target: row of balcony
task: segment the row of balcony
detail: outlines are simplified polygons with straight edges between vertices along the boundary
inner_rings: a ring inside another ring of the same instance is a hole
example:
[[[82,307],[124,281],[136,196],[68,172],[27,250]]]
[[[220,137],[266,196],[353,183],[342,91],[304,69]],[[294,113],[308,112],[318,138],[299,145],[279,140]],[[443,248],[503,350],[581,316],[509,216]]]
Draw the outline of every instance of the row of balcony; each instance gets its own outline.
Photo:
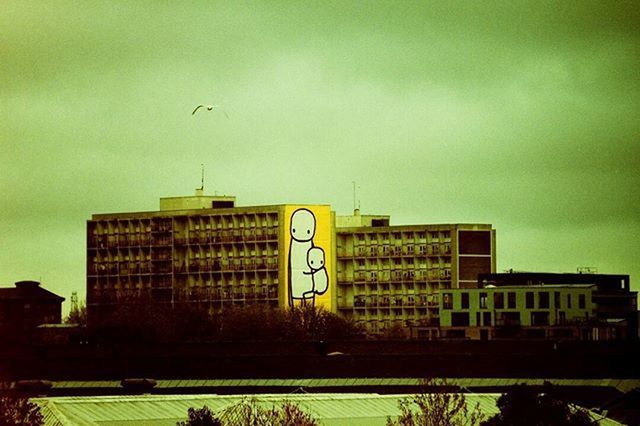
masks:
[[[418,296],[417,301],[415,296],[410,295],[400,296],[384,296],[372,295],[367,297],[361,296],[355,296],[354,298],[353,307],[358,308],[398,307],[404,307],[411,308],[416,306],[421,307],[438,307],[438,295],[422,295]]]
[[[269,272],[278,270],[278,264],[267,264],[261,263],[253,265],[229,265],[207,266],[195,265],[188,268],[184,266],[173,268],[169,265],[159,265],[151,267],[144,265],[138,267],[128,268],[122,268],[111,266],[100,265],[96,267],[90,268],[88,272],[89,276],[116,276],[131,275],[176,274],[187,274],[209,272],[213,273],[232,272]]]
[[[274,271],[278,270],[278,265],[277,261],[262,262],[247,262],[233,263],[235,264],[214,261],[216,262],[201,262],[199,263],[193,262],[188,265],[188,269],[184,264],[176,268],[173,270],[177,273],[208,272],[244,271],[250,272],[257,271]]]
[[[164,295],[166,299],[172,299],[176,301],[222,302],[223,301],[243,301],[266,300],[278,300],[278,289],[272,287],[267,290],[258,292],[236,292],[220,291],[212,292],[176,291],[172,291],[171,288],[159,289],[158,290],[165,290]],[[93,304],[97,301],[105,302],[129,301],[147,296],[153,296],[155,291],[146,289],[114,289],[112,290],[91,290],[89,297]]]
[[[416,250],[413,246],[395,247],[383,246],[379,247],[375,246],[371,246],[368,251],[365,247],[360,247],[356,250],[352,251],[348,250],[338,250],[337,255],[339,258],[364,257],[409,257],[422,256],[426,257],[441,256],[451,256],[451,248],[448,246],[421,246]]]
[[[164,232],[173,230],[173,224],[176,223],[177,227],[189,229],[191,231],[205,230],[244,228],[250,229],[261,228],[278,227],[278,221],[276,217],[268,218],[264,216],[260,216],[259,220],[245,221],[239,217],[235,221],[228,218],[221,220],[223,216],[219,216],[211,221],[212,217],[204,217],[204,222],[200,222],[197,217],[188,220],[187,217],[167,218],[169,217],[137,219],[123,219],[108,221],[101,220],[91,222],[90,226],[97,230],[103,230],[111,228],[109,233],[139,233],[143,230],[155,232]]]
[[[416,241],[419,243],[426,243],[451,242],[451,235],[447,232],[441,236],[437,234],[429,235],[428,240],[426,235],[422,234],[406,233],[403,237],[401,234],[393,235],[391,239],[389,234],[369,234],[368,239],[365,239],[363,234],[358,235],[358,237],[354,239],[354,244],[365,245],[389,244],[390,242],[401,242],[406,244],[412,241]]]
[[[90,248],[121,248],[145,246],[188,245],[219,244],[239,242],[249,243],[254,242],[273,241],[277,241],[278,237],[277,230],[271,229],[266,232],[248,233],[240,234],[235,232],[232,234],[226,231],[218,233],[195,235],[190,235],[189,237],[164,235],[134,234],[115,236],[98,235],[90,237],[88,243]]]
[[[171,265],[171,259],[157,259],[151,262],[117,262],[101,263],[90,265],[87,270],[89,275],[129,275],[173,272],[177,273],[194,272],[240,271],[256,271],[267,270],[269,271],[278,269],[278,262],[276,258],[262,258],[258,259],[251,259],[247,261],[237,260],[235,262],[214,260],[202,261],[193,261],[186,264],[182,263]]]
[[[341,284],[350,285],[353,283],[366,283],[395,282],[405,281],[412,282],[418,280],[435,280],[450,281],[451,279],[450,271],[446,270],[430,270],[428,274],[420,273],[416,274],[414,270],[404,271],[397,271],[397,270],[392,273],[386,273],[378,274],[373,272],[369,273],[358,273],[353,276],[341,275],[338,276],[338,283]]]
[[[185,298],[191,301],[224,300],[246,300],[269,299],[278,298],[278,291],[276,286],[270,286],[268,287],[263,287],[258,291],[250,291],[246,292],[234,290],[233,291],[225,290],[218,288],[197,288],[186,290],[180,294],[179,298]]]
[[[174,245],[191,245],[214,244],[219,244],[239,242],[249,243],[253,242],[272,241],[277,241],[278,237],[277,229],[270,229],[265,233],[259,232],[255,233],[246,231],[242,234],[234,232],[233,234],[228,234],[223,231],[221,233],[217,233],[196,235],[189,235],[189,237],[174,237]]]

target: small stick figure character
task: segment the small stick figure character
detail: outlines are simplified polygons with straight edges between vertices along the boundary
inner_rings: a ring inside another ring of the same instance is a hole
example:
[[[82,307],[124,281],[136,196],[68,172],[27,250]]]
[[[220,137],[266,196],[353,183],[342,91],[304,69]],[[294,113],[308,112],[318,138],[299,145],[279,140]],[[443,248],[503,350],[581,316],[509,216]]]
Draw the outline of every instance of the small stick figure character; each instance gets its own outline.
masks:
[[[328,274],[325,265],[326,262],[324,250],[319,247],[311,247],[307,253],[307,263],[311,271],[307,273],[312,275],[313,283],[313,293],[316,295],[322,295],[327,291],[328,285]]]

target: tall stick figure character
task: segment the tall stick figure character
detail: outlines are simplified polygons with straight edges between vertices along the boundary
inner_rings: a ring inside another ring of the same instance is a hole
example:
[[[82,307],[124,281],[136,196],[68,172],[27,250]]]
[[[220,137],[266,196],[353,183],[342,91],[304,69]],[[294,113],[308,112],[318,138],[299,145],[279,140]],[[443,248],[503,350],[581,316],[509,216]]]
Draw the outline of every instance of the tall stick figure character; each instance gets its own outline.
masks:
[[[288,279],[289,303],[290,307],[294,307],[294,301],[299,300],[304,303],[310,299],[312,303],[315,296],[312,271],[308,264],[308,251],[314,247],[313,243],[313,239],[316,229],[316,221],[315,217],[311,211],[304,208],[297,210],[292,214],[290,224],[290,243],[288,265]]]

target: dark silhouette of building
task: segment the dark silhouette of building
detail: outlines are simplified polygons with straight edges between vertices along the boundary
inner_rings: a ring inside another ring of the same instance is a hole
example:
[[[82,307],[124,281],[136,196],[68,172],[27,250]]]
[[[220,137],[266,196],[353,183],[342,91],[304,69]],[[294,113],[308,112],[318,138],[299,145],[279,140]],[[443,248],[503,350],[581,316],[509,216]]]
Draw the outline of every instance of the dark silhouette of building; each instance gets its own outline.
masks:
[[[38,281],[20,281],[15,283],[15,288],[0,288],[0,334],[3,338],[11,340],[21,340],[28,339],[37,327],[42,324],[61,323],[61,304],[66,299],[41,287]]]

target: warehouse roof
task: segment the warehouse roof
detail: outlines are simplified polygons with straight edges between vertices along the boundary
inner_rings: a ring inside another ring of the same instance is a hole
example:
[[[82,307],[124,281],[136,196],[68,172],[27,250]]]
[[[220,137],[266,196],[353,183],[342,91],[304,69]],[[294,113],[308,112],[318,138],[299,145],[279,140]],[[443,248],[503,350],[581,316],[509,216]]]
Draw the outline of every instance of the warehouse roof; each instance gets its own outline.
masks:
[[[236,404],[251,397],[258,405],[268,409],[285,401],[294,402],[304,411],[316,418],[322,425],[385,425],[388,416],[397,417],[400,413],[398,401],[410,395],[350,394],[297,394],[267,394],[250,396],[238,395],[147,395],[125,396],[73,397],[57,397],[35,398],[31,400],[40,405],[46,425],[63,425],[68,424],[91,425],[175,425],[177,421],[186,420],[188,408],[199,408],[206,405],[215,413],[223,414]],[[487,416],[497,413],[496,401],[500,394],[466,394],[466,403],[470,408],[478,404],[482,412]],[[618,425],[615,421],[594,414],[602,425]]]

